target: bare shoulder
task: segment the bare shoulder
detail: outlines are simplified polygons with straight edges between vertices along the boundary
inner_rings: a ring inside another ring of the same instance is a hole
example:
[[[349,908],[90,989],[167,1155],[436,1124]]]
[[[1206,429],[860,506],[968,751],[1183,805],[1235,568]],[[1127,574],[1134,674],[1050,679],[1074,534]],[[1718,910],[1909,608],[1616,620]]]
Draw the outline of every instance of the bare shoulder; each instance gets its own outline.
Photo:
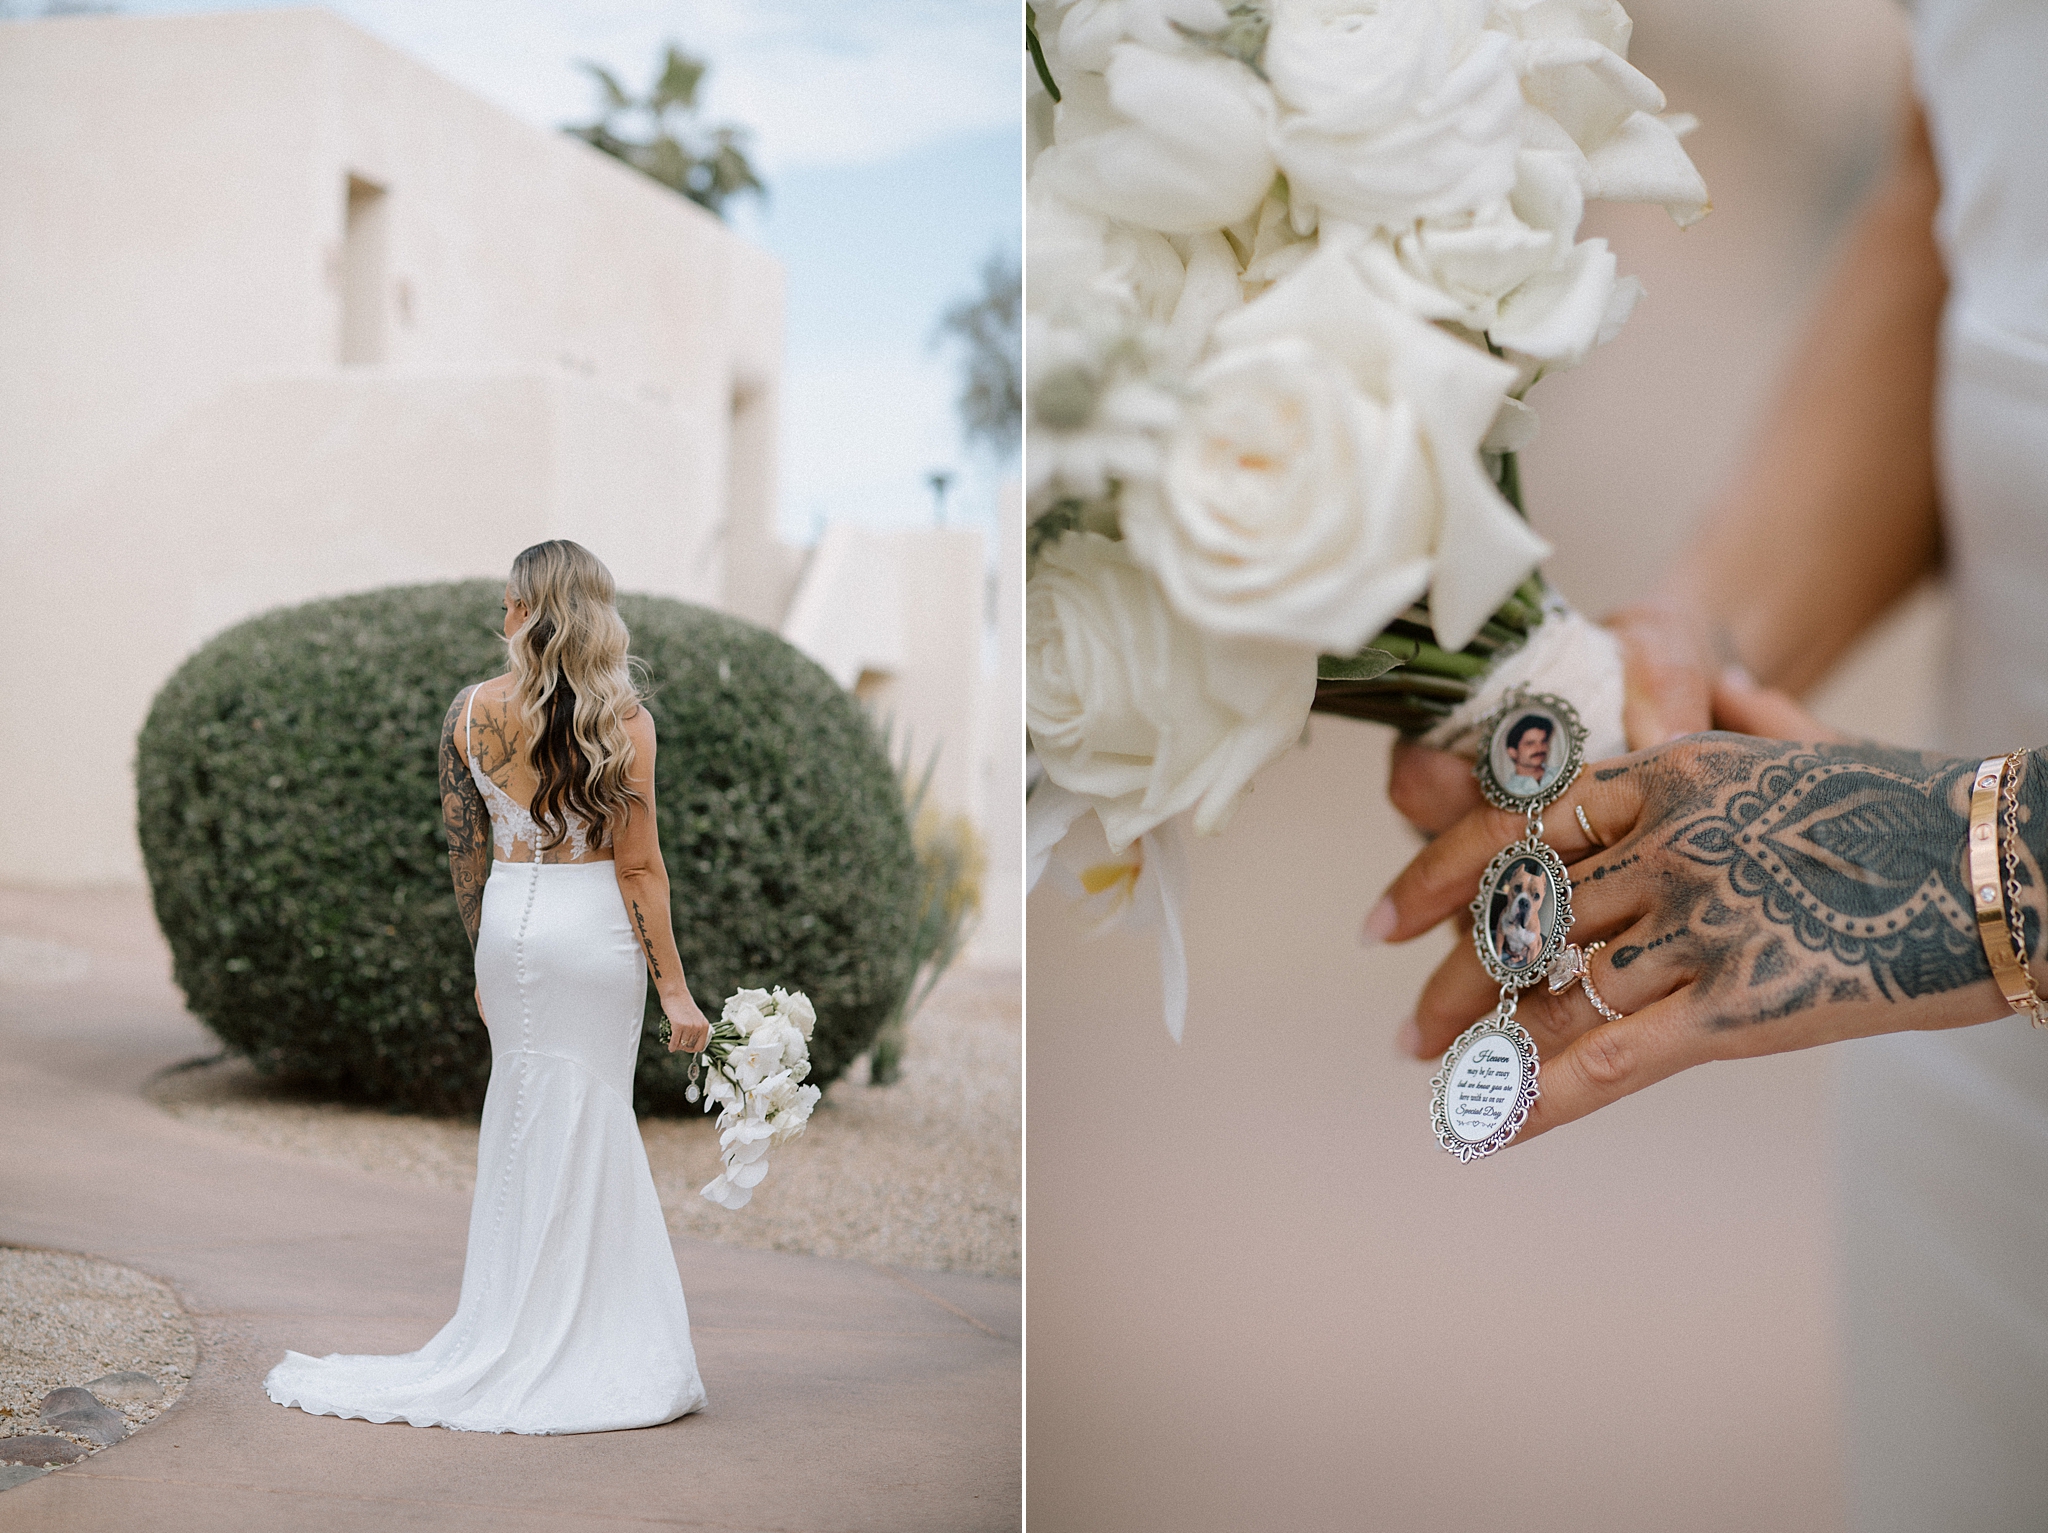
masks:
[[[657,742],[657,732],[651,711],[643,704],[635,704],[631,711],[622,715],[622,723],[630,740],[638,750],[653,751]]]

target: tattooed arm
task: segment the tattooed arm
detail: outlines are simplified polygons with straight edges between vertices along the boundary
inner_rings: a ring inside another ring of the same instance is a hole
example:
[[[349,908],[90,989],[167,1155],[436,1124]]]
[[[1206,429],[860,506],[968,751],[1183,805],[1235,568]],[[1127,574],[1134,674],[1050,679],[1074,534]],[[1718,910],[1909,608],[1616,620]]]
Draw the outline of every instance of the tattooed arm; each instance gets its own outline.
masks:
[[[1964,1026],[2008,1015],[1977,935],[1964,863],[1970,788],[1977,762],[1836,742],[1806,745],[1710,733],[1590,769],[1545,817],[1549,840],[1572,867],[1573,942],[1609,941],[1593,964],[1596,989],[1625,1018],[1604,1024],[1578,986],[1553,997],[1542,984],[1522,993],[1516,1016],[1534,1034],[1543,1057],[1542,1094],[1522,1137],[1560,1125],[1698,1062],[1792,1050],[1859,1035]],[[1522,833],[1522,817],[1483,807],[1464,817],[1405,868],[1388,893],[1392,938],[1414,937],[1465,906],[1489,858]],[[1464,943],[1434,973],[1418,1003],[1419,1055],[1437,1054],[1495,1003],[1499,991]],[[2021,927],[2038,974],[2042,974],[2043,866],[2048,863],[2048,751],[2029,755],[2019,785]],[[1582,805],[1606,849],[1593,846],[1578,827],[1574,808]]]
[[[615,868],[626,911],[671,1027],[670,1051],[697,1052],[707,1043],[710,1029],[686,984],[672,926],[669,882],[659,846],[655,808],[653,772],[657,737],[649,712],[643,707],[624,723],[636,751],[626,782],[640,795],[614,837]]]
[[[491,830],[487,810],[467,764],[462,741],[464,711],[473,687],[459,692],[444,721],[439,759],[439,779],[444,825],[448,838],[450,870],[459,912],[473,949],[480,929],[483,890],[491,868]]]

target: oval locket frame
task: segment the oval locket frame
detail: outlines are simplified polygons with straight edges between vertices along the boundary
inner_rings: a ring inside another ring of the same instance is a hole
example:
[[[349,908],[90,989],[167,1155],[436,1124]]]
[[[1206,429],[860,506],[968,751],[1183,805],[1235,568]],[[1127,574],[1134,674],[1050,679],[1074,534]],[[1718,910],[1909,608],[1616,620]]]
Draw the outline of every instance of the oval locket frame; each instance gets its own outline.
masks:
[[[1497,808],[1536,815],[1567,791],[1583,766],[1586,731],[1577,711],[1565,700],[1552,694],[1517,691],[1484,718],[1479,727],[1479,749],[1473,768],[1484,797]],[[1502,731],[1521,715],[1533,713],[1551,716],[1565,735],[1565,755],[1554,775],[1533,794],[1515,794],[1500,778],[1494,760]]]
[[[1481,963],[1496,982],[1516,990],[1526,989],[1545,978],[1552,964],[1566,944],[1573,921],[1572,887],[1568,869],[1559,855],[1545,843],[1530,837],[1509,845],[1493,858],[1480,878],[1478,893],[1470,906],[1472,941]],[[1538,915],[1536,952],[1526,963],[1511,966],[1501,958],[1502,940],[1496,930],[1496,915],[1492,907],[1495,894],[1516,863],[1537,862],[1548,880],[1549,919]]]
[[[1446,1051],[1439,1070],[1432,1080],[1432,1121],[1439,1144],[1463,1163],[1489,1155],[1511,1142],[1523,1126],[1539,1095],[1540,1058],[1532,1034],[1498,1007],[1462,1033]],[[1474,1049],[1490,1036],[1503,1039],[1516,1056],[1517,1077],[1513,1097],[1493,1128],[1482,1139],[1468,1139],[1451,1126],[1451,1095],[1461,1067]]]

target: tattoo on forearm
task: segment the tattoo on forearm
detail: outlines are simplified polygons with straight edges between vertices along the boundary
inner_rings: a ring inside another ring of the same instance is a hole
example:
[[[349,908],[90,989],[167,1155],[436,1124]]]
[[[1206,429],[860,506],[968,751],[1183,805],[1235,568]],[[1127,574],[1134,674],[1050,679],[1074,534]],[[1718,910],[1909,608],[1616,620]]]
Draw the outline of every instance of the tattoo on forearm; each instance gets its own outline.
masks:
[[[662,975],[645,919],[637,901],[632,901],[632,909],[635,922],[651,973],[658,984],[662,980]]]
[[[1616,950],[1617,969],[1668,943],[1693,978],[1712,1026],[1724,1028],[1781,1019],[1821,1003],[1876,999],[1898,1002],[1956,990],[1989,977],[1962,865],[1973,763],[1871,747],[1770,745],[1737,737],[1709,736],[1683,758],[1647,764],[1642,832],[1678,855],[1658,875],[1644,929],[1663,934]],[[2048,774],[2028,769],[2020,786],[2022,929],[2029,952],[2039,950],[2042,916],[2038,875],[2048,823]]]
[[[439,762],[439,778],[444,824],[448,839],[450,870],[459,913],[473,948],[480,930],[483,890],[490,871],[490,827],[487,809],[475,784],[457,738],[464,699],[459,695],[444,721]]]

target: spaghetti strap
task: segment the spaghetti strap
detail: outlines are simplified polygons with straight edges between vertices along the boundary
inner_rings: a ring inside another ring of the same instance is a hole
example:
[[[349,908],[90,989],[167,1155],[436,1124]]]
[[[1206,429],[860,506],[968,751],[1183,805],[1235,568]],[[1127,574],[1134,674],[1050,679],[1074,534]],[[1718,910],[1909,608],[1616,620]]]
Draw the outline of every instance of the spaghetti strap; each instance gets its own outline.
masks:
[[[468,696],[465,707],[464,730],[465,742],[465,761],[473,759],[471,747],[470,720],[473,710],[474,698],[477,687],[474,683],[469,690]]]

